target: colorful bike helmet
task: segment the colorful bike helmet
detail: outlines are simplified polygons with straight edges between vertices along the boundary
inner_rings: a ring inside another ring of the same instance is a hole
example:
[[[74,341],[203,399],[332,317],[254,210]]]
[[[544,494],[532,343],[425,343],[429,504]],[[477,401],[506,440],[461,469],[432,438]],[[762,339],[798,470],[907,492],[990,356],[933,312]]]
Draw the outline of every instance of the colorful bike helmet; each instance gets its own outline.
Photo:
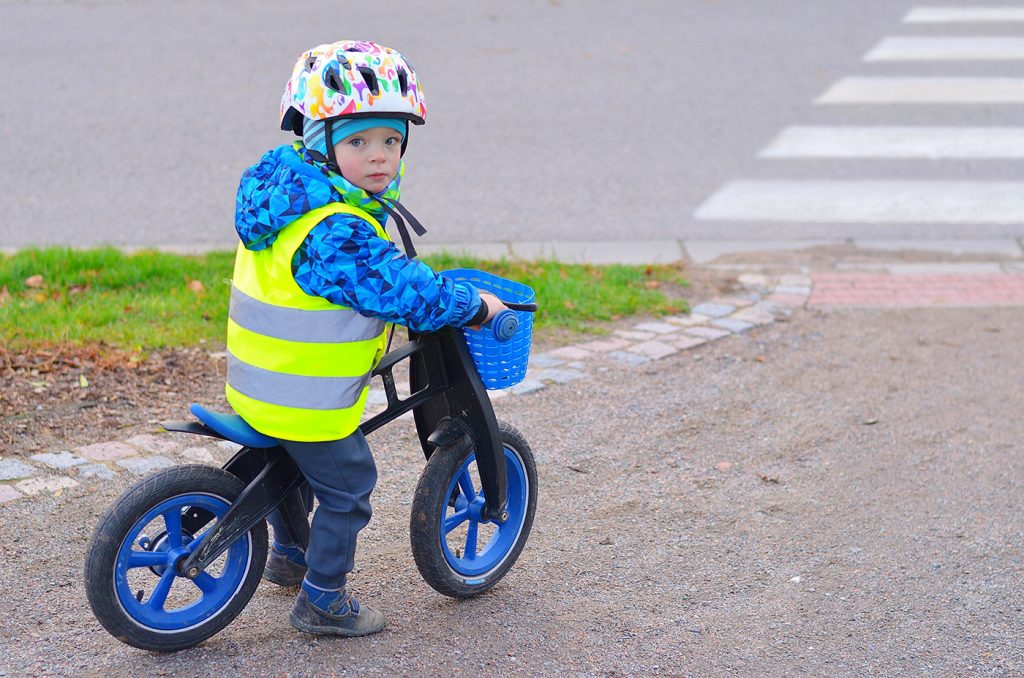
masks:
[[[387,47],[371,42],[346,40],[318,46],[302,54],[295,65],[281,101],[281,128],[302,135],[303,118],[326,121],[328,155],[333,156],[333,150],[330,121],[338,118],[379,117],[395,118],[419,124],[425,124],[425,101],[414,70],[401,54]]]
[[[341,41],[331,44],[320,45],[302,54],[297,61],[281,102],[282,129],[296,131],[297,117],[302,116],[318,120],[333,118],[369,116],[405,119],[417,124],[425,123],[425,101],[414,70],[399,52],[375,43],[359,41]]]

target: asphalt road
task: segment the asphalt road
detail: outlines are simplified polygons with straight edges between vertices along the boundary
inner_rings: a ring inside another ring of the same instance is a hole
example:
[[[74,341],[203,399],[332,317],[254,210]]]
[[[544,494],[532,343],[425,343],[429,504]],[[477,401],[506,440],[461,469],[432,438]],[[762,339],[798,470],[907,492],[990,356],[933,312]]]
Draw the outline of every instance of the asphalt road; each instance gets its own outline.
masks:
[[[726,182],[739,178],[1012,178],[1015,164],[1008,162],[758,160],[757,152],[786,126],[896,124],[1013,125],[1020,106],[921,107],[815,106],[812,101],[836,81],[852,75],[1020,75],[1016,63],[864,64],[862,56],[889,35],[1015,34],[1014,26],[902,26],[911,0],[716,2],[536,0],[529,3],[385,0],[373,4],[316,0],[301,2],[0,1],[0,176],[5,208],[0,216],[0,248],[34,244],[227,247],[233,242],[233,197],[239,173],[265,149],[288,139],[275,128],[280,93],[296,54],[315,43],[347,37],[368,37],[403,50],[421,73],[429,103],[428,125],[415,130],[407,158],[406,202],[430,229],[428,243],[470,243],[503,240],[609,240],[681,238],[774,239],[794,237],[852,237],[868,232],[856,226],[697,220],[694,211]],[[971,224],[918,226],[884,226],[884,237],[978,237]],[[1020,222],[986,227],[984,237],[1024,237]]]
[[[198,649],[160,656],[125,647],[102,631],[85,606],[81,561],[97,516],[127,484],[120,479],[0,507],[0,609],[3,613],[0,675],[316,675],[327,674],[472,675],[1009,676],[1024,672],[1021,505],[1024,501],[1021,404],[1024,319],[1016,309],[799,312],[794,319],[637,367],[611,366],[583,381],[497,402],[498,415],[513,421],[531,441],[539,461],[540,499],[534,532],[520,560],[500,586],[478,599],[457,603],[433,592],[418,577],[407,547],[409,501],[422,460],[408,429],[388,428],[370,437],[381,474],[371,523],[361,537],[353,587],[387,613],[390,627],[378,636],[354,640],[317,640],[294,631],[286,621],[294,593],[263,585],[240,618]]]

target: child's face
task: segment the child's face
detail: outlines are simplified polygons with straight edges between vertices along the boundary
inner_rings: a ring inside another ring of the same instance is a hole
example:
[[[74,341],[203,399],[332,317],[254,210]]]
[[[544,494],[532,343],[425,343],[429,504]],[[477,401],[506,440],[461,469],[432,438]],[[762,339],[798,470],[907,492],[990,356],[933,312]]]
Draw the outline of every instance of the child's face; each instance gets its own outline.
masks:
[[[378,193],[386,188],[398,172],[401,154],[402,135],[393,129],[385,127],[378,127],[361,131],[351,135],[336,144],[334,148],[337,163],[343,176],[354,185],[371,193]]]

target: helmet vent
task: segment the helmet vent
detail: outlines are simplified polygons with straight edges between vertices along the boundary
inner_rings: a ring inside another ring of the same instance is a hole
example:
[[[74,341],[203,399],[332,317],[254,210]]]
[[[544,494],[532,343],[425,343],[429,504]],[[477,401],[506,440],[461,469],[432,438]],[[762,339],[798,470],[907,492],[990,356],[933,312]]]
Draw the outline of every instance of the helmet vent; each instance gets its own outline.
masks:
[[[377,96],[379,93],[379,87],[376,75],[370,67],[360,66],[358,70],[362,76],[364,81],[372,94]]]
[[[329,88],[337,92],[344,91],[344,86],[341,81],[340,74],[337,69],[329,69],[324,74],[324,84]]]
[[[398,79],[401,93],[405,97],[408,93],[408,78],[407,74],[405,70],[399,67],[397,74]]]
[[[315,65],[318,60],[318,57],[314,55],[307,58],[304,66],[306,71],[312,71]]]

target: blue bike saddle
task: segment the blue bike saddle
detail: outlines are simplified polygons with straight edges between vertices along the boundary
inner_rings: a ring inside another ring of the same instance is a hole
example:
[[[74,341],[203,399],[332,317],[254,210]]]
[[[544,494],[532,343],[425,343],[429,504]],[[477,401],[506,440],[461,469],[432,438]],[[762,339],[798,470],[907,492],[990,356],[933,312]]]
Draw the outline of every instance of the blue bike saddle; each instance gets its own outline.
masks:
[[[280,440],[263,434],[254,429],[240,415],[227,414],[208,410],[196,403],[191,403],[188,410],[206,426],[222,436],[226,439],[247,447],[258,448],[270,448],[281,444]]]

